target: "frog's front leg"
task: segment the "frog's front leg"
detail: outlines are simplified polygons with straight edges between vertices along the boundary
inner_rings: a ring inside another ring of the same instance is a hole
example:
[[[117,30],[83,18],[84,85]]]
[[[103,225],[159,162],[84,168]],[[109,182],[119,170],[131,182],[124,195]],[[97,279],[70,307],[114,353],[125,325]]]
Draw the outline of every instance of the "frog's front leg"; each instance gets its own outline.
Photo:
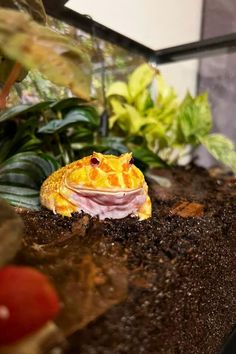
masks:
[[[72,213],[78,211],[78,206],[76,206],[74,205],[59,193],[58,192],[54,192],[45,198],[42,204],[54,212],[54,214],[61,214],[61,215],[70,217]]]
[[[144,220],[150,217],[151,217],[152,210],[152,206],[150,198],[147,194],[146,196],[146,200],[145,201],[138,210],[137,213],[138,218],[139,216],[139,220]]]

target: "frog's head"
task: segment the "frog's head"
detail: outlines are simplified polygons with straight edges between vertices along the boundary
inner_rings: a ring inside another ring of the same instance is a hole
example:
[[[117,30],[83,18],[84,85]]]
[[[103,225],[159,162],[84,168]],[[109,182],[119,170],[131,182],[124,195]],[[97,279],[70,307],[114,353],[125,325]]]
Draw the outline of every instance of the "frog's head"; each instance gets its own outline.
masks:
[[[91,155],[83,158],[76,163],[71,170],[69,170],[65,176],[64,185],[71,190],[92,190],[106,193],[113,192],[137,190],[143,187],[144,181],[144,177],[142,173],[134,164],[132,153],[126,153],[119,156],[109,155],[105,155],[95,152]]]
[[[136,215],[140,212],[140,218],[145,218],[150,216],[150,207],[146,215],[141,209],[144,203],[148,204],[147,200],[147,186],[142,173],[135,165],[131,153],[126,153],[120,156],[106,155],[94,152],[93,155],[84,158],[71,164],[64,176],[61,184],[59,192],[65,199],[78,208],[77,211],[83,211],[93,216],[98,215],[100,219],[109,218],[122,218],[130,214]],[[142,208],[145,212],[145,207]]]

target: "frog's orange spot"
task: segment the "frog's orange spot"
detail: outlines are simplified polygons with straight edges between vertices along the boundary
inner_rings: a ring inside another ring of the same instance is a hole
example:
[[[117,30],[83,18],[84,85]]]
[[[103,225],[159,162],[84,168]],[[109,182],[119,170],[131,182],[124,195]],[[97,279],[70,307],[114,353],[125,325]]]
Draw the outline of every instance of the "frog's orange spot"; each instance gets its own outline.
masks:
[[[57,211],[60,211],[62,213],[66,212],[68,208],[68,202],[67,205],[57,205],[57,209],[56,207]]]
[[[116,174],[110,174],[108,177],[109,183],[113,186],[119,186],[119,180]]]
[[[124,182],[127,188],[128,186],[129,188],[133,185],[132,184],[131,180],[128,174],[126,173],[124,173],[122,174]]]
[[[112,170],[112,169],[107,163],[103,162],[100,167],[101,170],[105,172],[111,172]]]
[[[124,163],[122,166],[124,172],[127,172],[129,170],[130,166],[128,163]]]
[[[96,185],[92,184],[94,183],[88,182],[85,184],[84,183],[84,187],[93,189],[96,188]]]
[[[99,173],[98,172],[96,168],[93,168],[90,173],[89,176],[91,180],[95,180],[98,176]]]

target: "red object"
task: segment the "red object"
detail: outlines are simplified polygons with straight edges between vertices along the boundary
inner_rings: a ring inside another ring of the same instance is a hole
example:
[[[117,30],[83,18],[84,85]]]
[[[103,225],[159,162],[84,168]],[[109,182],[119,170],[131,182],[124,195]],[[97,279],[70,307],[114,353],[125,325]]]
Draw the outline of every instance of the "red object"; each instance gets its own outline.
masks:
[[[0,345],[7,345],[13,343],[34,332],[39,329],[50,320],[53,319],[59,310],[59,301],[56,293],[53,287],[45,276],[35,269],[27,267],[8,266],[0,270]]]

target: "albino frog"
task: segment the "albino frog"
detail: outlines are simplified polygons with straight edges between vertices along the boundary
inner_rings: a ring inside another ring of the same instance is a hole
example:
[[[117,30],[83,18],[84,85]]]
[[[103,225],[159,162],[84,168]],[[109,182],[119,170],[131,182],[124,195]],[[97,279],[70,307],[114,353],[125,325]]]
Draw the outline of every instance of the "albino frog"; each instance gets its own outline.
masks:
[[[106,155],[95,152],[91,155],[83,158],[59,169],[47,178],[42,185],[40,193],[41,204],[55,213],[70,217],[72,213],[82,211],[93,216],[97,216],[101,219],[110,218],[120,219],[130,215],[136,216],[141,220],[146,219],[150,217],[152,208],[150,199],[148,195],[148,188],[142,173],[133,163],[132,153],[125,153],[120,156]]]

